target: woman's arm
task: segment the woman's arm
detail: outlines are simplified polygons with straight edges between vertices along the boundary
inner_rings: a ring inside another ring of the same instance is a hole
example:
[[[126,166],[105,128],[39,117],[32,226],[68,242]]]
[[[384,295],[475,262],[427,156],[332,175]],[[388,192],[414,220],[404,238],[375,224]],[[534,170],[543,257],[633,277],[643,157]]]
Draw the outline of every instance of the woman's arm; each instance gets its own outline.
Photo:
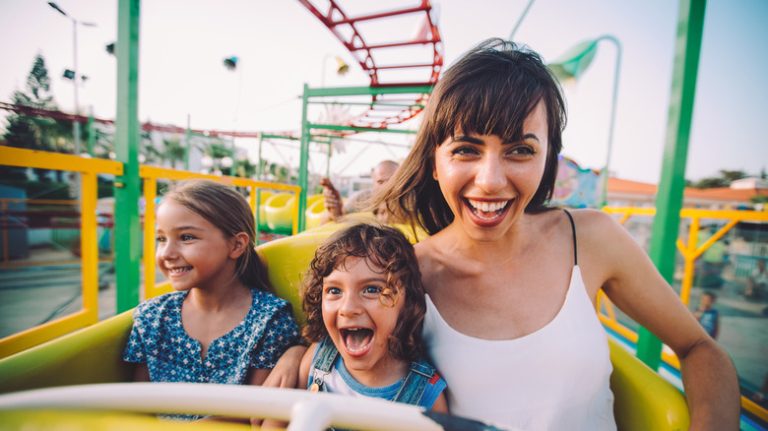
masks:
[[[683,382],[691,417],[691,429],[709,429],[716,430],[739,429],[740,395],[736,371],[729,357],[703,329],[657,270],[646,254],[634,241],[625,229],[606,214],[594,211],[580,212],[576,221],[578,237],[580,263],[585,270],[587,283],[596,283],[621,310],[656,335],[675,352],[680,361]]]

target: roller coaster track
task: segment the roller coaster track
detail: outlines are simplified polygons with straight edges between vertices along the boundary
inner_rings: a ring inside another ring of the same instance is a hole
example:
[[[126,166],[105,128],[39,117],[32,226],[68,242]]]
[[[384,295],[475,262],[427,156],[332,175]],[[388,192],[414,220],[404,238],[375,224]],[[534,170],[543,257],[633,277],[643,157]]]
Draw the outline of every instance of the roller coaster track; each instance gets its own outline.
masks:
[[[337,0],[298,0],[303,5],[332,32],[356,60],[364,72],[368,74],[371,87],[421,87],[434,85],[437,81],[443,65],[442,42],[438,28],[431,13],[433,9],[429,0],[421,0],[414,6],[358,15],[352,17],[341,8]],[[383,128],[400,123],[412,118],[422,111],[429,94],[415,93],[412,100],[396,99],[388,99],[380,95],[373,95],[367,111],[349,121],[348,125],[358,127]],[[393,18],[406,17],[414,18],[414,23],[422,25],[421,30],[415,38],[410,40],[385,40],[370,44],[364,34],[364,27],[370,27],[370,24]],[[415,46],[426,46],[432,49],[423,50],[413,61],[396,64],[379,64],[374,57],[377,53],[387,50]],[[388,81],[383,78],[381,73],[415,71],[417,79],[406,81],[399,79]],[[393,106],[402,104],[406,107],[393,110]],[[376,6],[387,3],[373,2]],[[315,5],[319,3],[323,3],[323,8]]]

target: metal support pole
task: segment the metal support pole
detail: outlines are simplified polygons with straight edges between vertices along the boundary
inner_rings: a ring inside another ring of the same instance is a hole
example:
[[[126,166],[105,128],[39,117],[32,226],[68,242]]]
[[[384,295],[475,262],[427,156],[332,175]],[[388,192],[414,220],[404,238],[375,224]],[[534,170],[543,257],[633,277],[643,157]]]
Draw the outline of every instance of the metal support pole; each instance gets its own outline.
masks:
[[[606,159],[602,175],[602,179],[601,206],[607,206],[608,181],[610,174],[610,163],[612,152],[616,113],[620,78],[620,72],[622,56],[622,47],[620,41],[616,38],[610,35],[604,35],[597,39],[611,41],[616,46],[616,57],[615,70],[612,94],[611,111],[609,126],[608,142]]]
[[[684,187],[688,145],[694,106],[694,99],[706,4],[706,0],[679,0],[678,30],[668,117],[668,122],[661,177],[656,202],[657,211],[654,220],[649,254],[662,276],[672,285],[674,278],[676,247]],[[636,356],[653,369],[658,369],[660,363],[662,346],[660,341],[645,328],[640,328]]]
[[[185,132],[185,157],[184,162],[185,170],[189,171],[190,167],[190,154],[192,150],[191,141],[191,117],[189,113],[187,116],[187,124]]]
[[[139,301],[141,234],[139,211],[140,184],[138,154],[139,141],[138,102],[139,42],[140,0],[118,0],[118,27],[116,48],[118,68],[118,88],[115,143],[117,160],[124,164],[123,175],[115,180],[115,255],[117,282],[117,313],[123,312],[137,305]]]
[[[95,138],[94,118],[92,106],[89,112],[89,114],[87,125],[88,136],[87,143],[87,150],[88,154],[92,157],[94,156]]]
[[[306,224],[305,216],[308,181],[308,163],[310,136],[309,122],[307,117],[308,111],[309,88],[307,84],[304,84],[302,96],[302,122],[300,148],[299,185],[301,189],[299,196],[299,212],[298,216],[299,220],[298,227],[299,232],[304,231]]]

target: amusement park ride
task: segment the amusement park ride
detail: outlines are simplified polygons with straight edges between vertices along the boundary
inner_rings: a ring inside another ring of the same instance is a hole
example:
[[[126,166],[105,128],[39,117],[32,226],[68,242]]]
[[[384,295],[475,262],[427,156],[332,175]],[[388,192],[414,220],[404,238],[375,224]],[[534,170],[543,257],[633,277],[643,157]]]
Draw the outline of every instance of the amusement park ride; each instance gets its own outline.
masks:
[[[443,67],[443,44],[428,0],[421,0],[412,6],[358,16],[346,14],[339,1],[298,1],[335,36],[369,77],[368,87],[311,88],[304,84],[301,128],[299,134],[192,130],[210,136],[246,137],[264,139],[298,139],[301,148],[298,185],[285,185],[243,178],[214,176],[139,165],[137,144],[139,129],[187,134],[185,128],[147,124],[140,126],[137,118],[139,14],[138,0],[120,0],[118,10],[118,108],[116,121],[45,111],[10,104],[0,104],[0,109],[79,122],[114,123],[117,160],[84,159],[74,156],[0,147],[0,165],[79,171],[82,177],[81,203],[83,311],[0,340],[0,394],[0,421],[5,429],[27,429],[75,423],[86,429],[107,429],[119,423],[145,429],[188,429],[190,424],[175,424],[124,412],[193,412],[245,417],[261,415],[291,420],[290,429],[326,429],[330,424],[351,428],[378,429],[462,429],[470,423],[425,415],[418,408],[371,400],[352,400],[336,396],[314,397],[306,392],[246,387],[223,387],[121,383],[131,380],[126,365],[121,362],[121,351],[132,322],[130,311],[141,299],[140,255],[144,254],[144,300],[168,291],[165,285],[154,286],[153,213],[158,181],[199,177],[210,178],[250,190],[250,205],[261,215],[259,190],[276,190],[294,194],[289,204],[292,236],[259,246],[268,263],[270,280],[279,295],[291,301],[295,310],[301,310],[297,287],[316,246],[334,230],[328,226],[303,232],[307,226],[308,201],[308,163],[310,142],[330,144],[336,139],[358,132],[413,133],[393,127],[421,113]],[[668,153],[660,186],[650,254],[662,274],[671,281],[680,215],[687,141],[703,22],[704,2],[682,0],[670,113]],[[662,343],[641,328],[637,344],[637,358],[613,340],[611,346],[616,418],[620,429],[684,429],[690,424],[683,394],[653,371],[661,361]],[[117,274],[117,316],[98,323],[97,312],[96,185],[98,173],[115,175],[115,238],[115,263]],[[368,42],[360,24],[397,16],[413,16],[422,22],[424,31],[414,39]],[[309,105],[340,104],[365,108],[346,124],[312,123],[308,117]],[[378,52],[419,45],[425,57],[417,62],[383,65],[377,59]],[[765,409],[745,399],[743,406],[757,419],[768,420]],[[411,71],[412,80],[387,79],[388,71]],[[143,230],[138,207],[142,183],[145,206]],[[227,424],[192,424],[200,428],[231,426]],[[353,403],[358,414],[348,415],[344,406]]]

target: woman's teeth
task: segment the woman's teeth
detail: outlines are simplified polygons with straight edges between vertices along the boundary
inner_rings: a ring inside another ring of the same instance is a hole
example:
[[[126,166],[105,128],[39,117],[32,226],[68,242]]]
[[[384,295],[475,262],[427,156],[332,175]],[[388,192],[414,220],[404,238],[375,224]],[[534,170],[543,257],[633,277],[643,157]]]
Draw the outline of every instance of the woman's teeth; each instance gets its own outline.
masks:
[[[510,201],[496,201],[492,202],[484,201],[476,201],[478,200],[467,199],[470,205],[474,210],[479,211],[486,213],[498,212],[504,209]]]

